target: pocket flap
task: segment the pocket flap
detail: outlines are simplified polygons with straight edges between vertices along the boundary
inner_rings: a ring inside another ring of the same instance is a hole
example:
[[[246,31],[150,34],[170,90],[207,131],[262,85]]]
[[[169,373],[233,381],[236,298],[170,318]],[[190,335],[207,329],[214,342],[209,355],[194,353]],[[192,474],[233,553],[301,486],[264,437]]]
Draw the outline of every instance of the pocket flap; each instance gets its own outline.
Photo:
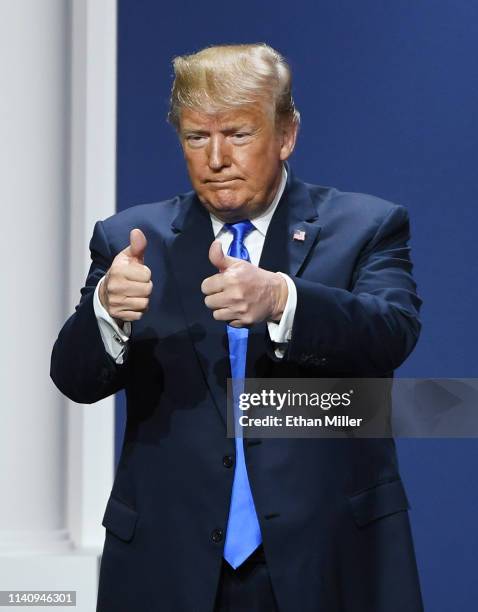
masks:
[[[404,510],[408,510],[410,506],[401,479],[397,479],[389,482],[382,483],[376,486],[349,497],[354,517],[358,526],[363,526],[370,522],[385,516]]]
[[[102,523],[105,528],[121,539],[127,542],[131,540],[134,534],[135,529],[138,516],[138,512],[131,508],[123,502],[114,497],[110,496],[107,504]]]

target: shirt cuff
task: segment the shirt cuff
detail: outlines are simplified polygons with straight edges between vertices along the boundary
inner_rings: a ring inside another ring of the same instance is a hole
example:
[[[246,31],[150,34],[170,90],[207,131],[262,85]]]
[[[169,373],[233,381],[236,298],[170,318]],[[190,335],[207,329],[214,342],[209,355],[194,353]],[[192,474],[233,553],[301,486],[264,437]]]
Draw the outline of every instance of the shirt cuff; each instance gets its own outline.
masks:
[[[115,320],[109,314],[103,306],[99,298],[99,290],[104,278],[104,276],[98,283],[94,293],[93,302],[94,310],[97,320],[100,332],[106,352],[112,357],[117,364],[122,364],[127,343],[131,333],[131,322],[124,322],[122,330]]]
[[[278,358],[283,358],[287,344],[291,338],[294,318],[297,304],[297,290],[295,284],[289,276],[280,272],[279,273],[286,281],[288,289],[288,298],[280,322],[267,322],[269,335],[272,342],[281,346],[275,347],[275,353]]]

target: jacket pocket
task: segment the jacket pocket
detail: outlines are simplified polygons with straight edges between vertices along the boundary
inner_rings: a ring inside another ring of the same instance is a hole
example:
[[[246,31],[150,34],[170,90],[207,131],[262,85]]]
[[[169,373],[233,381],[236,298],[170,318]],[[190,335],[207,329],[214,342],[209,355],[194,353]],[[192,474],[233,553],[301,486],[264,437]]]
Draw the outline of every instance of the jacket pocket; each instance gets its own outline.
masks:
[[[128,542],[132,539],[134,534],[138,517],[138,512],[127,505],[115,497],[110,496],[107,504],[102,523],[105,528],[123,541]]]
[[[402,511],[408,510],[410,506],[403,485],[402,480],[399,478],[395,480],[382,483],[353,495],[349,496],[349,500],[354,518],[357,525],[361,527],[380,518]]]

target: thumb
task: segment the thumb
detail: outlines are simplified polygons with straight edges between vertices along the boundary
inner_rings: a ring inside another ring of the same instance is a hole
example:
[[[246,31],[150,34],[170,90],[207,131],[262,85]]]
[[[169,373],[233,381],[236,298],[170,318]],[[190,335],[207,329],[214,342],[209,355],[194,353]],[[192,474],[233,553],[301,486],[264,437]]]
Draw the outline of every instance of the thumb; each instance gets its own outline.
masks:
[[[140,229],[136,228],[130,231],[130,244],[128,248],[128,255],[136,259],[143,264],[145,250],[147,245],[147,240],[143,232]]]
[[[209,254],[209,260],[220,272],[224,271],[236,261],[236,259],[230,256],[224,255],[221,242],[218,240],[214,240],[210,247]]]

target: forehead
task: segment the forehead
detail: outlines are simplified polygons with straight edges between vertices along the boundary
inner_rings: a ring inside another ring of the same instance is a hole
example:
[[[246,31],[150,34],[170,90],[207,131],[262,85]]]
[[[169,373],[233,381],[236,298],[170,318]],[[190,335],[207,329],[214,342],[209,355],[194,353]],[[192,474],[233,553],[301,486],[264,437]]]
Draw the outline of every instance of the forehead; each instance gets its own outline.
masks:
[[[182,108],[180,114],[180,126],[181,130],[199,129],[204,130],[218,130],[238,127],[243,126],[259,127],[272,122],[269,114],[262,104],[257,104],[244,106],[226,111],[214,112],[204,112],[187,108]]]

